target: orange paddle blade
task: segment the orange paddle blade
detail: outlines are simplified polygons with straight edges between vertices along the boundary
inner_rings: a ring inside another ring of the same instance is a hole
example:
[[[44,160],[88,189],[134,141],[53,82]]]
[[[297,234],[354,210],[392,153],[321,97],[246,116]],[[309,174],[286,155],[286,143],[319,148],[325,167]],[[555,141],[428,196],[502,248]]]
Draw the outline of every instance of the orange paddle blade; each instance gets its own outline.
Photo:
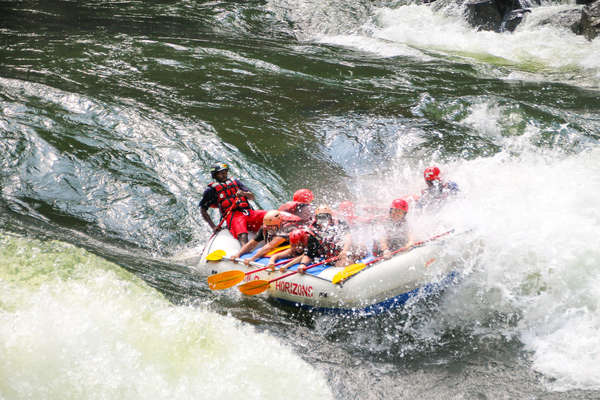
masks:
[[[243,280],[245,276],[244,272],[237,270],[231,270],[209,276],[207,280],[210,290],[221,290],[229,288],[235,285]]]
[[[255,280],[246,283],[242,285],[238,286],[238,288],[243,294],[248,295],[253,295],[258,294],[263,292],[269,288],[269,281],[263,280]]]

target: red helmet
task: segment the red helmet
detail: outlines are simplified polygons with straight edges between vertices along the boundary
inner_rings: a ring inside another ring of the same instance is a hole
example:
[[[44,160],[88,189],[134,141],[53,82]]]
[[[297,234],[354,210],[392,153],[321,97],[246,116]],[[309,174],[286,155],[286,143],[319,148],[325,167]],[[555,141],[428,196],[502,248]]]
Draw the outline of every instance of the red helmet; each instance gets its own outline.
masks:
[[[407,201],[403,199],[399,198],[394,200],[393,200],[390,207],[392,209],[400,209],[404,211],[404,212],[408,212],[408,208],[409,208]]]
[[[441,180],[440,179],[440,170],[438,167],[434,166],[435,167],[429,167],[424,170],[424,177],[425,181]]]
[[[299,189],[294,193],[293,197],[293,201],[297,201],[297,202],[309,204],[313,201],[314,197],[314,196],[311,190],[307,189]]]
[[[302,229],[298,228],[300,229],[295,229],[289,233],[289,240],[291,245],[300,244],[301,244],[306,247],[308,242],[309,233],[306,229]]]

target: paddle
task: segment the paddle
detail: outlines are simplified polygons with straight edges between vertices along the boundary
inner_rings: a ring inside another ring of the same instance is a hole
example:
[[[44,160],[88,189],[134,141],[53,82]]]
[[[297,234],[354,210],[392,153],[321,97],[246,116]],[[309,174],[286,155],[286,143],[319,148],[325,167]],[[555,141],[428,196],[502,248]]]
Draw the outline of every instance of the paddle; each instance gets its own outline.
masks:
[[[265,256],[270,256],[274,254],[278,253],[282,251],[290,248],[290,247],[289,243],[288,245],[280,246],[268,252]]]
[[[245,283],[245,284],[238,286],[238,288],[243,294],[248,295],[253,295],[261,293],[268,289],[271,283],[285,278],[293,275],[299,273],[297,270],[283,275],[277,278],[272,279],[268,281],[264,280],[257,280]],[[326,260],[316,263],[311,264],[305,268],[305,271],[320,265],[331,262],[339,257],[333,257]]]
[[[384,257],[378,257],[366,263],[360,263],[352,264],[346,267],[341,271],[335,274],[332,279],[332,283],[335,284],[352,276],[359,272],[367,266],[374,263],[384,259]],[[392,252],[390,253],[394,255],[401,252],[405,252],[414,248],[419,247],[427,243],[437,239],[448,234],[452,233],[454,229],[448,231],[434,236],[424,241],[416,242],[409,246],[406,246]]]
[[[206,256],[206,261],[219,261],[223,259],[229,260],[235,262],[243,262],[243,259],[226,257],[226,250],[219,249],[212,252]],[[267,253],[264,257],[270,256],[274,254],[278,253],[289,248],[291,245],[284,245],[286,246],[281,246],[274,249]],[[253,264],[253,262],[250,263]]]
[[[206,247],[214,237],[219,231],[221,226],[226,219],[237,204],[237,202],[233,202],[233,203],[227,210],[214,230],[213,234],[211,235],[205,245],[201,254],[203,254],[206,249]]]
[[[209,276],[207,279],[210,290],[221,290],[229,288],[235,285],[243,280],[245,276],[265,270],[269,268],[269,266],[265,266],[251,271],[245,272],[238,270],[233,270],[227,271]],[[289,261],[289,258],[281,261],[274,264],[274,266],[278,266],[283,264]],[[252,263],[252,265],[261,265],[256,263]]]

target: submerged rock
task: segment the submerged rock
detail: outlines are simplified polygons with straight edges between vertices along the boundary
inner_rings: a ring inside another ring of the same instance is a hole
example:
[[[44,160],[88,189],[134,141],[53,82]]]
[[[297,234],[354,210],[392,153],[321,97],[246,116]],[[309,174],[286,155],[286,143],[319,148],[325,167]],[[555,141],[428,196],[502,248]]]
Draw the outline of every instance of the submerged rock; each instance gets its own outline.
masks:
[[[464,16],[468,23],[479,30],[493,31],[497,32],[514,31],[520,23],[522,23],[532,8],[541,5],[541,0],[424,0],[430,3],[435,12],[458,6],[464,7]],[[578,35],[584,35],[587,39],[592,40],[600,35],[600,0],[576,0],[577,4],[589,3],[585,6],[573,5],[572,9],[562,10],[540,21],[539,25],[549,25],[566,28]]]
[[[558,12],[538,22],[538,25],[549,25],[557,27],[562,27],[570,30],[574,33],[578,35],[582,35],[582,28],[581,24],[582,14],[582,7],[577,5],[574,9],[563,10]]]
[[[595,1],[595,2],[585,6],[583,9],[581,21],[581,29],[582,33],[587,39],[592,40],[597,37],[600,33],[600,0]]]
[[[529,8],[540,4],[540,0],[469,0],[464,3],[465,7],[465,15],[468,22],[474,27],[480,30],[486,30],[500,32],[505,31],[513,31],[516,27],[525,17],[526,13],[530,11]]]
[[[503,17],[502,16],[499,10],[496,0],[470,0],[465,3],[465,12],[468,23],[480,30],[497,31],[499,32]]]
[[[513,32],[516,28],[523,20],[526,14],[532,11],[529,9],[517,9],[509,12],[505,14],[501,27],[500,32],[508,31]]]

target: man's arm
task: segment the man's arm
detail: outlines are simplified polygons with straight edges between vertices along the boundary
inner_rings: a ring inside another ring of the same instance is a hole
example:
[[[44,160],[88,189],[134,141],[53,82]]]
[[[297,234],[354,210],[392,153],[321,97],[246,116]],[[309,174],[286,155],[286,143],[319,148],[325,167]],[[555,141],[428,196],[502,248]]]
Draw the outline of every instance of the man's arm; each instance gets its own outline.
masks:
[[[242,247],[237,254],[236,254],[234,258],[240,258],[242,255],[247,253],[251,251],[257,246],[259,242],[254,239],[252,239],[244,245]],[[247,265],[249,265],[251,260],[247,259],[243,262]]]
[[[236,179],[236,182],[239,189],[237,193],[236,192],[236,197],[240,197],[242,196],[246,197],[250,200],[254,200],[255,199],[255,195],[238,179]]]
[[[280,236],[277,236],[273,238],[271,242],[267,243],[249,259],[253,261],[262,257],[281,244],[285,242],[286,239]]]
[[[212,220],[208,212],[208,209],[203,207],[201,207],[201,214],[203,218],[209,225],[213,231],[216,229],[216,225]]]
[[[216,192],[211,187],[207,187],[207,188],[204,192],[199,204],[201,209],[201,214],[203,218],[209,225],[214,232],[216,228],[216,224],[212,220],[208,212],[208,209],[211,205],[216,204]]]

